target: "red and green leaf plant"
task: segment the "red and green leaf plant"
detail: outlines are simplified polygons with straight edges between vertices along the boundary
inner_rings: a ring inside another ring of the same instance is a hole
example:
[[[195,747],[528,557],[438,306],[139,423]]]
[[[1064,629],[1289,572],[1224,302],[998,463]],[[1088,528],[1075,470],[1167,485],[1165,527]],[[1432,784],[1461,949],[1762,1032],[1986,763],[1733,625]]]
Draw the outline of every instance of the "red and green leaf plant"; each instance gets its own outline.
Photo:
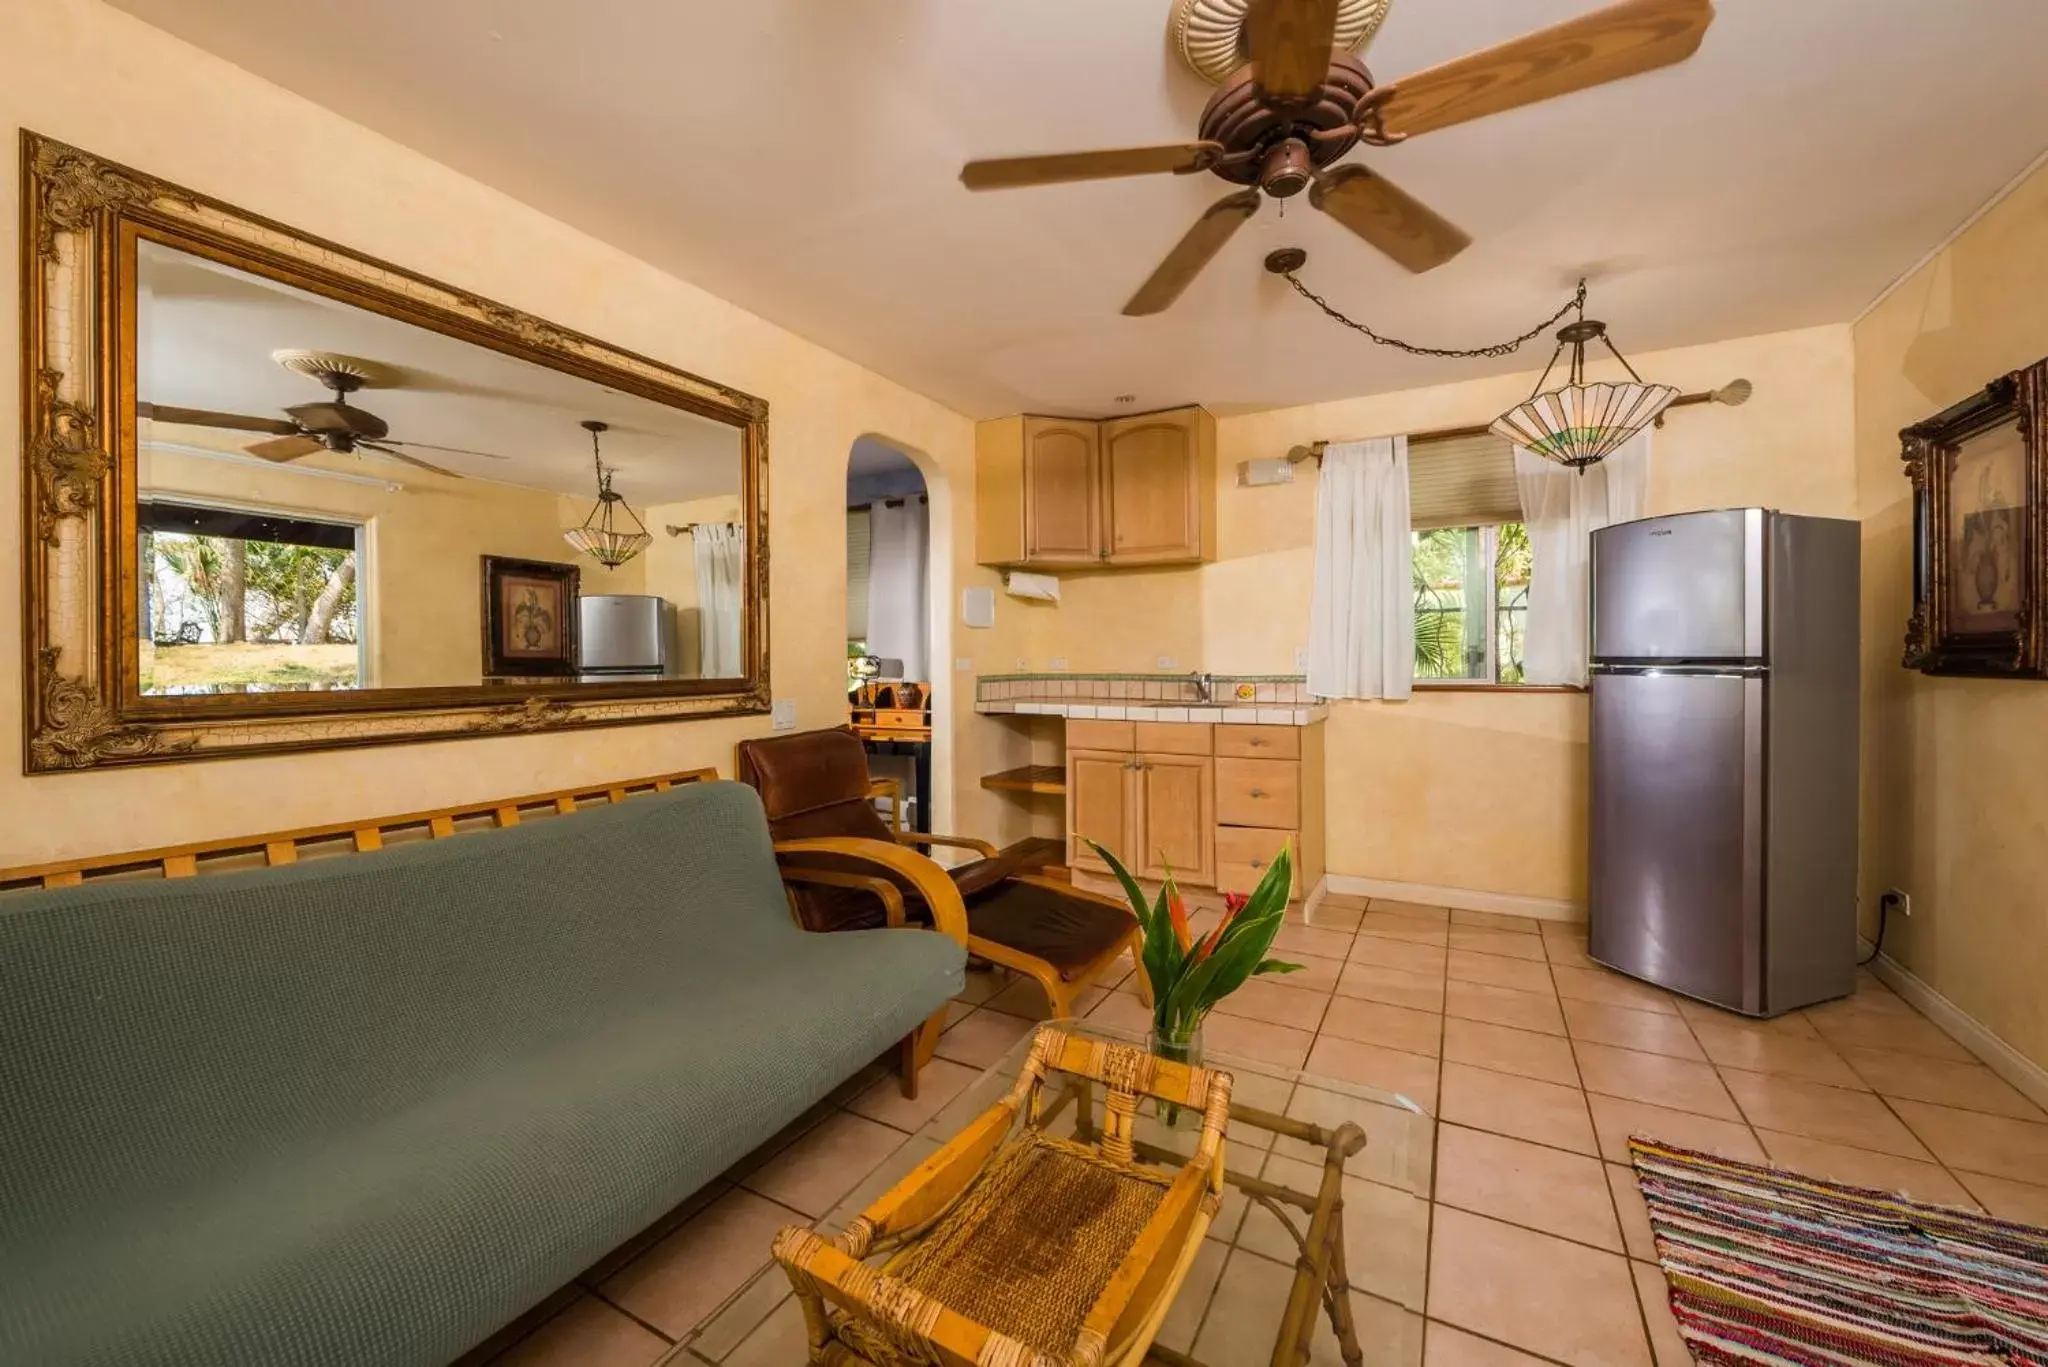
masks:
[[[1131,873],[1112,852],[1092,840],[1088,842],[1114,872],[1140,925],[1142,940],[1141,963],[1152,991],[1154,1036],[1163,1053],[1184,1052],[1211,1008],[1254,976],[1301,971],[1303,966],[1266,957],[1283,923],[1292,881],[1291,843],[1275,857],[1252,893],[1225,893],[1226,909],[1220,923],[1197,940],[1192,934],[1186,908],[1170,869],[1156,897],[1149,900]]]

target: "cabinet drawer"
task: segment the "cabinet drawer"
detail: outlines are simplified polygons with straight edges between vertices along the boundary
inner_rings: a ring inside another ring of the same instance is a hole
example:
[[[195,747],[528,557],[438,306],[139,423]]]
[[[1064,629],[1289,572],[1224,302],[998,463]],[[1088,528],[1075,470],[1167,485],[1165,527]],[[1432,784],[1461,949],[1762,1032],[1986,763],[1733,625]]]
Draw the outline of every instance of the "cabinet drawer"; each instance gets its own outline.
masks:
[[[1258,885],[1273,860],[1290,839],[1295,842],[1297,860],[1294,872],[1292,895],[1299,895],[1302,885],[1299,855],[1299,837],[1296,831],[1244,827],[1218,826],[1215,830],[1216,885],[1219,890],[1248,893]]]
[[[1300,822],[1300,763],[1291,760],[1227,757],[1216,760],[1216,813],[1219,823],[1283,830],[1298,829]]]
[[[1215,727],[1214,752],[1221,756],[1296,760],[1300,755],[1300,728],[1292,726],[1268,725],[1226,725]]]
[[[1208,755],[1212,753],[1211,733],[1215,728],[1206,723],[1140,722],[1132,723],[1135,733],[1135,747],[1138,751],[1165,754]]]
[[[1131,752],[1136,749],[1134,741],[1134,724],[1128,721],[1080,719],[1068,719],[1066,726],[1066,742],[1069,749],[1109,750]]]

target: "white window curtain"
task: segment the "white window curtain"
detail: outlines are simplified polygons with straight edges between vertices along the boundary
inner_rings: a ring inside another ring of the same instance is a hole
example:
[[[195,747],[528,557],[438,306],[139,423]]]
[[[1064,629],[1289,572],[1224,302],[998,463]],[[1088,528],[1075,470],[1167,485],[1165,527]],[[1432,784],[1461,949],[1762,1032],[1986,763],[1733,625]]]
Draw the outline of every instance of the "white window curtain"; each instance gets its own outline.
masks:
[[[866,506],[847,510],[847,641],[864,642],[867,638],[870,550],[870,514]]]
[[[1412,691],[1414,652],[1414,603],[1407,442],[1404,436],[1330,445],[1325,451],[1318,484],[1308,685],[1313,694],[1332,698],[1407,699]]]
[[[741,585],[745,555],[745,530],[737,524],[699,523],[692,536],[700,638],[700,677],[731,678],[743,674],[741,647]]]
[[[1584,685],[1588,678],[1590,533],[1602,527],[1643,516],[1652,434],[1647,428],[1601,462],[1579,474],[1518,447],[1515,452],[1517,482],[1530,544],[1532,568],[1524,651],[1525,681],[1531,684]]]
[[[893,506],[885,501],[870,504],[867,638],[869,654],[883,658],[901,658],[905,680],[929,680],[927,642],[928,544],[928,511],[923,497],[911,497]]]

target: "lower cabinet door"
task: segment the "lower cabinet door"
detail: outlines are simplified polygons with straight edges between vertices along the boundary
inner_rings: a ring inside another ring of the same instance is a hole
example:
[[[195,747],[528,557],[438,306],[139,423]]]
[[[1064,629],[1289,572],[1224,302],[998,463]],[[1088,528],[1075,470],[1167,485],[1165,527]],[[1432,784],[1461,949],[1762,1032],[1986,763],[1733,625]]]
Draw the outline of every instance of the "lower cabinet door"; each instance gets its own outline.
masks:
[[[1134,812],[1143,876],[1162,879],[1170,869],[1178,881],[1189,886],[1213,887],[1215,866],[1214,837],[1214,762],[1211,757],[1145,752],[1136,756],[1137,799]],[[1139,860],[1127,860],[1136,871]]]
[[[1134,756],[1127,752],[1069,749],[1067,759],[1068,862],[1071,867],[1106,874],[1109,870],[1082,837],[1098,842],[1135,870],[1138,863],[1132,839]]]

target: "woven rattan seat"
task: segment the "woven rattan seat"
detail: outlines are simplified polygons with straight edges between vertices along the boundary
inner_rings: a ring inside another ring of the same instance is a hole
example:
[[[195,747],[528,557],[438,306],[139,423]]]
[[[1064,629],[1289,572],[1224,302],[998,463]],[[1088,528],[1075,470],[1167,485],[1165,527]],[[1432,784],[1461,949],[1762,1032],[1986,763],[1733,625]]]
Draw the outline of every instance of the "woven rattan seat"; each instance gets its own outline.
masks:
[[[804,1304],[813,1363],[821,1367],[1099,1367],[1142,1359],[1213,1217],[1221,1187],[1230,1077],[1156,1058],[1139,1048],[1042,1027],[1021,1076],[1011,1092],[830,1241],[802,1228],[784,1229],[774,1249]],[[1196,1111],[1204,1123],[1194,1154],[1183,1166],[1156,1166],[1135,1160],[1132,1131],[1143,1098]],[[1048,1077],[1062,1073],[1102,1085],[1105,1097],[1099,1142],[1083,1143],[1045,1133]]]

